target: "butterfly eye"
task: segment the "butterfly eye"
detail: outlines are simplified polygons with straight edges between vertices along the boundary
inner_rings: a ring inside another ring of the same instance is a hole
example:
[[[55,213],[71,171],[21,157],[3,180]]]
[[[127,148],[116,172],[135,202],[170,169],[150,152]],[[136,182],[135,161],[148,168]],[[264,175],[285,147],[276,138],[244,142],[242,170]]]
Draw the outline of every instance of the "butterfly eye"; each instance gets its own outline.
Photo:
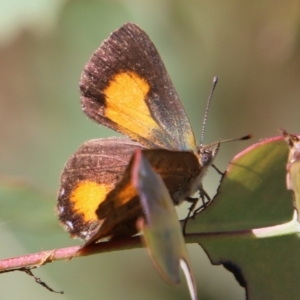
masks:
[[[212,155],[210,151],[208,152],[204,152],[200,155],[201,165],[205,166],[210,164],[212,157]]]

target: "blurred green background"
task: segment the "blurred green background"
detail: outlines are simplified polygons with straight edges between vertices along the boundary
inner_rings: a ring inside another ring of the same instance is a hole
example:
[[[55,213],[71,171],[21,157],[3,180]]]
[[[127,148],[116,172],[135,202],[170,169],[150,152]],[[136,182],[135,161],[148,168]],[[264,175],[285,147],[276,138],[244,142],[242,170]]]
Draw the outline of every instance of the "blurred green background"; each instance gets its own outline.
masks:
[[[0,259],[45,250],[73,245],[81,242],[71,240],[58,223],[54,211],[60,175],[66,161],[82,142],[92,138],[112,136],[117,134],[88,120],[80,109],[78,82],[84,65],[95,50],[110,33],[128,21],[137,23],[147,32],[159,50],[194,128],[196,136],[200,136],[203,113],[213,76],[218,75],[220,79],[211,107],[205,139],[206,144],[221,138],[237,137],[251,132],[255,137],[250,141],[222,145],[216,164],[224,170],[232,157],[247,146],[262,138],[278,135],[277,129],[282,127],[293,133],[300,132],[300,72],[299,25],[300,1],[232,1],[135,0],[112,1],[60,0],[0,0],[0,173],[4,187],[0,195]],[[64,295],[53,294],[36,284],[29,276],[16,272],[0,275],[0,299],[188,299],[188,292],[184,284],[178,289],[164,283],[153,267],[144,249],[110,253],[50,264],[34,272],[56,290],[64,290]],[[188,245],[198,285],[199,299],[245,299],[244,291],[224,268],[211,265],[206,255],[198,245]],[[206,189],[213,195],[219,180],[218,176],[212,172],[205,181]],[[32,185],[32,190],[19,193],[20,183]],[[183,205],[179,214],[184,217],[187,207]]]

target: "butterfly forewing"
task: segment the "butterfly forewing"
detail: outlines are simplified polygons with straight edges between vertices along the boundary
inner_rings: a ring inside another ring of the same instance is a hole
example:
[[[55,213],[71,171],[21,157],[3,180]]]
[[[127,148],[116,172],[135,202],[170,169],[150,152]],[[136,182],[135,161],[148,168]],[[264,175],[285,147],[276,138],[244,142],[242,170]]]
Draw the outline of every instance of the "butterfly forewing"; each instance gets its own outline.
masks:
[[[128,23],[114,32],[110,36],[93,55],[85,67],[80,80],[80,86],[82,107],[85,113],[97,122],[126,135],[149,148],[165,148],[171,150],[193,150],[196,146],[193,132],[183,107],[169,77],[165,67],[154,45],[146,33],[135,24]]]

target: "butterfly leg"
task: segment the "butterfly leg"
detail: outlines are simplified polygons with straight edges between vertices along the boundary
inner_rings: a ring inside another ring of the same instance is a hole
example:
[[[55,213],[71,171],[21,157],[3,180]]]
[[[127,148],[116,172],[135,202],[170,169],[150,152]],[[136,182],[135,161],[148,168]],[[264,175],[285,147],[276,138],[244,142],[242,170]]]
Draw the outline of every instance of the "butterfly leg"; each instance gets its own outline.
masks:
[[[192,213],[192,218],[194,218],[197,213],[203,209],[207,207],[211,200],[210,196],[208,195],[201,185],[199,188],[199,198],[187,197],[185,200],[191,203],[192,203],[188,211],[188,213],[183,223],[183,233],[185,236],[185,231],[188,220]],[[202,205],[198,208],[195,211],[195,208],[200,198],[201,198],[202,202]]]
[[[218,173],[222,176],[226,173],[221,171],[213,164],[211,165],[217,172]]]
[[[200,196],[202,200],[202,205],[195,210],[194,211],[192,217],[194,218],[196,214],[200,212],[202,210],[206,208],[210,203],[212,199],[210,197],[206,192],[201,184],[199,188],[199,190]],[[219,174],[223,177],[225,175],[226,171],[224,172],[220,171],[213,163],[212,166],[217,172]],[[205,202],[205,197],[208,200],[206,201]]]
[[[197,209],[193,211],[193,213],[192,217],[194,218],[196,214],[200,212],[202,210],[206,208],[210,203],[212,199],[211,198],[203,188],[202,184],[199,188],[199,191],[200,197],[202,200],[202,205],[200,205]]]
[[[188,213],[183,222],[182,230],[183,234],[184,236],[186,232],[185,233],[187,223],[189,218],[195,207],[199,199],[200,198],[196,198],[188,197],[186,199],[187,202],[192,203],[189,209],[188,208]]]
[[[212,199],[211,198],[204,189],[202,185],[202,183],[199,187],[198,192],[199,190],[199,198],[187,197],[185,200],[191,203],[192,203],[188,211],[188,213],[183,223],[183,233],[185,236],[185,231],[188,220],[192,213],[192,217],[193,219],[196,215],[197,214],[204,209],[209,205]],[[212,166],[217,172],[219,174],[222,176],[224,176],[225,172],[220,171],[213,163]],[[200,198],[201,198],[202,202],[202,203],[196,210],[195,208]]]

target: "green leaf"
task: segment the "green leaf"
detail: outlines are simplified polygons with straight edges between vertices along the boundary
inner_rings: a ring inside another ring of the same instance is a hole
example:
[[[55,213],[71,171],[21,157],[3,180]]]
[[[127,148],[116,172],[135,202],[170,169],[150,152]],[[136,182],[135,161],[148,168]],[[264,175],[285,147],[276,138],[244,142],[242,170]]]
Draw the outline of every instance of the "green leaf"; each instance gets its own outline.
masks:
[[[297,279],[300,275],[300,260],[298,255],[300,248],[300,240],[297,232],[299,227],[298,222],[293,228],[297,228],[292,231],[288,231],[283,235],[278,235],[275,229],[273,235],[255,235],[259,233],[267,233],[276,227],[267,228],[256,230],[251,229],[262,227],[273,226],[291,221],[294,212],[292,195],[286,188],[285,180],[286,172],[287,146],[281,137],[265,140],[247,149],[233,159],[224,177],[212,204],[187,225],[187,232],[198,233],[195,238],[205,250],[213,264],[222,264],[235,275],[241,285],[246,288],[247,299],[299,299],[299,287]]]
[[[140,150],[137,150],[133,158],[132,172],[132,181],[139,194],[145,217],[139,221],[139,226],[143,233],[143,239],[154,263],[164,278],[171,283],[176,284],[180,284],[180,279],[179,266],[181,266],[185,274],[189,286],[190,294],[192,299],[197,299],[197,293],[194,278],[190,266],[188,254],[183,236],[182,231],[173,202],[167,189],[160,175],[156,174],[149,163]]]

